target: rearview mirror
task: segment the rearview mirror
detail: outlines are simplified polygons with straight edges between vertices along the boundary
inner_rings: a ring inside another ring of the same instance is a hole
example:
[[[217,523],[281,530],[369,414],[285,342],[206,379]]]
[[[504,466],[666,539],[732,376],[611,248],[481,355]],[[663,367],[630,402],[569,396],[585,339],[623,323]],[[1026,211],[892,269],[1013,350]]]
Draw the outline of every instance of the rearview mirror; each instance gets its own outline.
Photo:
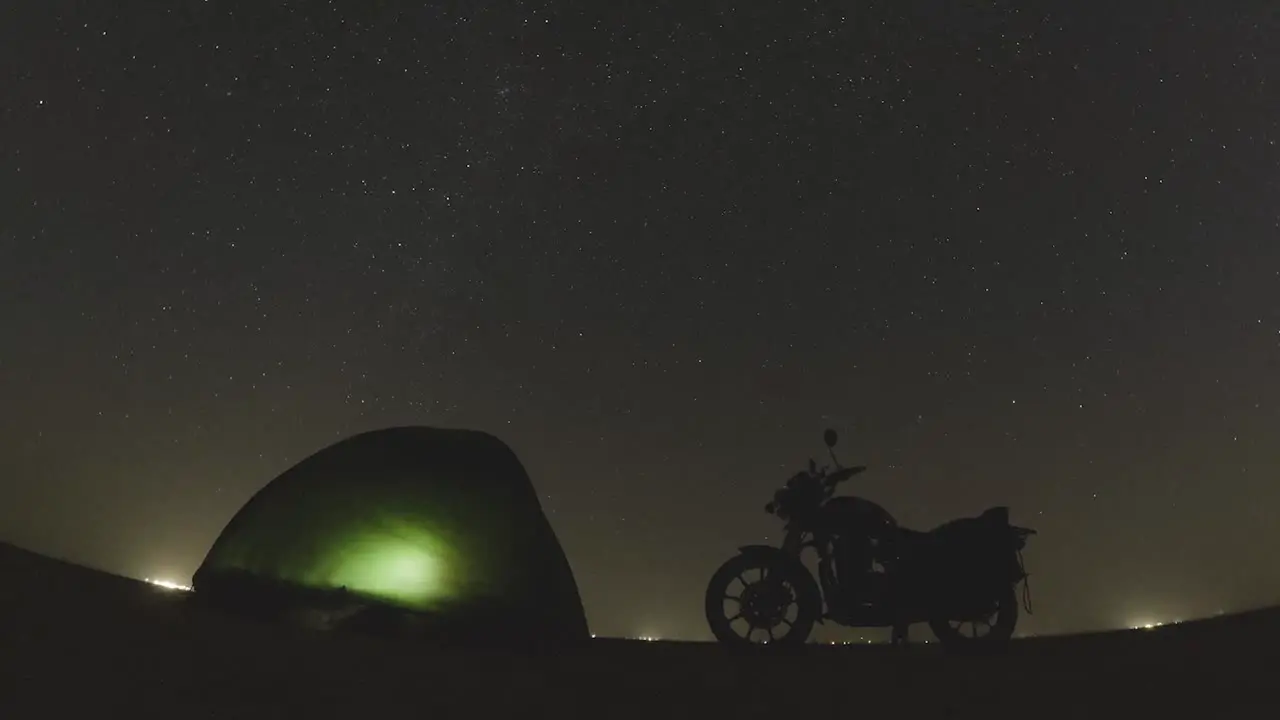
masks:
[[[833,429],[827,428],[824,433],[824,442],[828,448],[832,448],[836,445],[838,437],[836,431]]]

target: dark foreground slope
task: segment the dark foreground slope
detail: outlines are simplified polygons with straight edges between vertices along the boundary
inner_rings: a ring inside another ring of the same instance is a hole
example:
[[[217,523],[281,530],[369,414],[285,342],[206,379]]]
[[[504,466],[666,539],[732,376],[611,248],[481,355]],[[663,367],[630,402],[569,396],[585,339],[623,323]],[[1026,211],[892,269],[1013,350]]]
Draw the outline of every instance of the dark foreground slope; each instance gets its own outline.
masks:
[[[261,626],[199,611],[184,602],[185,595],[62,563],[0,544],[0,718],[108,717],[299,718],[433,717],[438,718],[578,717],[591,718],[775,717],[808,713],[872,717],[991,717],[1070,718],[1101,717],[1224,717],[1223,713],[1280,709],[1275,677],[1280,667],[1280,612],[1263,612],[1157,630],[1018,642],[1005,658],[946,658],[928,646],[897,653],[887,648],[812,648],[789,654],[732,655],[714,645],[601,641],[579,652],[533,657],[491,652],[447,653],[406,648],[374,639]]]

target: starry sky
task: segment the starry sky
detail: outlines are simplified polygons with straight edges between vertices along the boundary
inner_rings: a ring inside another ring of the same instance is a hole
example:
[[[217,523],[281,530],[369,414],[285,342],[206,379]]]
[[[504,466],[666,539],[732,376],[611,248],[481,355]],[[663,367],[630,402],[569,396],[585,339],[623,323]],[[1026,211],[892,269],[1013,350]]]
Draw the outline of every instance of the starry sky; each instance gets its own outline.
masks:
[[[779,524],[760,509],[780,483],[823,451],[822,428],[839,429],[841,461],[872,466],[845,489],[881,502],[906,526],[924,528],[1001,503],[1040,533],[1027,552],[1036,609],[1021,630],[1058,633],[1193,616],[1279,602],[1280,483],[1280,59],[1270,46],[1280,26],[1274,3],[1081,3],[997,0],[820,2],[451,2],[228,0],[119,3],[23,0],[0,10],[0,538],[125,574],[187,578],[238,506],[272,477],[324,445],[363,430],[406,423],[475,428],[499,434],[523,459],[574,568],[595,633],[708,639],[700,598],[710,573],[742,543],[781,540]]]

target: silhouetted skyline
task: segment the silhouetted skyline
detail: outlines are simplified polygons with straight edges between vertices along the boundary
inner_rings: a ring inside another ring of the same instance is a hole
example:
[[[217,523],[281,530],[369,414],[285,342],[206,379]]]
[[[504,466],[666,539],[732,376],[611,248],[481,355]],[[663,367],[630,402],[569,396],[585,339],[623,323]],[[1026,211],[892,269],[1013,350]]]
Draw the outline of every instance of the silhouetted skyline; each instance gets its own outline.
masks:
[[[241,503],[280,472],[338,438],[399,423],[471,428],[496,433],[521,456],[573,566],[595,634],[707,638],[700,596],[714,568],[740,544],[779,539],[781,527],[760,509],[785,478],[822,453],[822,428],[841,431],[840,460],[871,467],[844,491],[863,493],[920,529],[1000,503],[1040,534],[1028,553],[1036,613],[1021,620],[1022,632],[1061,632],[1197,616],[1280,601],[1280,571],[1274,560],[1280,397],[1280,112],[1275,11],[1263,1],[1199,7],[1131,2],[1084,8],[1044,2],[889,2],[726,5],[535,2],[471,7],[340,0],[319,6],[273,2],[179,2],[126,13],[111,3],[15,3],[0,26],[0,328],[0,538],[129,575],[187,579]]]

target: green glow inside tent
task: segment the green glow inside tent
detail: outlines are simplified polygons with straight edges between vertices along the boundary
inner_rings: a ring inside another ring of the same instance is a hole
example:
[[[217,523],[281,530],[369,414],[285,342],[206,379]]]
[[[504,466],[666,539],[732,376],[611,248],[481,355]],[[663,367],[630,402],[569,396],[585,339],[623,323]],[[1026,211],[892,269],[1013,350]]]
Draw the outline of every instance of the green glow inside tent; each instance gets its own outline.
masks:
[[[526,624],[548,635],[587,636],[585,617],[570,568],[525,471],[509,448],[492,436],[472,431],[410,427],[368,432],[330,446],[295,465],[255,494],[225,527],[192,581],[196,592],[211,597],[226,588],[265,583],[265,587],[283,589],[293,603],[343,602],[339,590],[413,610],[431,611],[436,617],[471,617],[467,613],[493,611],[498,618],[516,617],[509,609],[540,620]]]
[[[409,605],[418,606],[451,597],[450,572],[451,554],[447,546],[428,531],[405,522],[395,527],[374,529],[352,537],[333,549],[331,558],[323,566],[330,568],[328,577],[318,580],[331,587],[345,587],[353,591]]]
[[[218,566],[263,575],[311,589],[349,591],[421,610],[463,598],[501,594],[507,564],[494,559],[492,552],[474,537],[464,537],[458,529],[472,523],[463,512],[444,512],[429,505],[434,495],[414,504],[414,498],[396,497],[368,487],[361,488],[358,501],[340,487],[315,487],[307,496],[285,506],[276,505],[267,512],[247,512],[236,531],[222,540],[217,553]],[[486,527],[495,537],[502,537],[501,527]]]

